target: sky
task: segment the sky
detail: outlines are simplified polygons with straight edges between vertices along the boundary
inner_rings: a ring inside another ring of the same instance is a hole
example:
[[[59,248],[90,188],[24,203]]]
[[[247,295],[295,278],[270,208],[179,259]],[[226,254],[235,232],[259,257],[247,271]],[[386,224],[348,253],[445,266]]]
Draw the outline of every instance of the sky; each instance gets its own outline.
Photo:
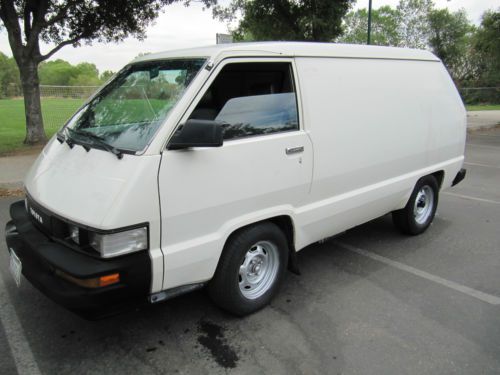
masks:
[[[130,38],[119,44],[111,43],[107,44],[95,43],[91,46],[83,46],[75,48],[71,46],[66,46],[54,55],[51,59],[64,59],[73,64],[84,62],[94,63],[100,71],[109,70],[116,71],[125,65],[140,53],[153,52],[215,44],[216,33],[228,33],[226,24],[213,19],[211,10],[203,10],[202,5],[193,2],[188,8],[181,3],[174,4],[166,7],[164,13],[160,15],[154,24],[147,28],[147,37],[143,42]],[[455,11],[464,7],[470,20],[476,24],[480,23],[481,15],[485,10],[498,8],[498,0],[434,0],[436,7],[441,8],[447,7],[451,11]],[[0,51],[10,56],[12,55],[5,31],[0,31]],[[390,5],[394,7],[398,4],[400,0],[372,0],[373,9],[385,5]],[[368,0],[358,0],[354,8],[363,8],[368,6]],[[42,53],[48,52],[51,46],[42,43]]]

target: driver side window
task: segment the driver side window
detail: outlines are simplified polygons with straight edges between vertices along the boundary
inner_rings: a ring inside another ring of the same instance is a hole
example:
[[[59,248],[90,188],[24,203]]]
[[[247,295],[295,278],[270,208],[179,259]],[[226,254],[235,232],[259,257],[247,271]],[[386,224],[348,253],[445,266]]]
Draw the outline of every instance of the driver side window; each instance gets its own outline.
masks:
[[[264,62],[260,63],[235,63],[226,65],[213,82],[189,117],[191,119],[213,120],[224,123],[224,139],[228,140],[257,135],[262,135],[299,129],[297,105],[290,63],[274,62]]]

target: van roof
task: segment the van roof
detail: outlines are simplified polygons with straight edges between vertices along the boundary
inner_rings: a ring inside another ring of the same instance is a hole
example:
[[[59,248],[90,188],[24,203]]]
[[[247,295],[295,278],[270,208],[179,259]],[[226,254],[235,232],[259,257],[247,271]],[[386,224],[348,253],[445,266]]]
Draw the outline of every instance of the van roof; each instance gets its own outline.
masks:
[[[237,43],[223,44],[187,49],[174,50],[150,54],[136,58],[133,62],[174,58],[189,57],[203,57],[208,58],[213,61],[228,57],[258,56],[273,57],[281,56],[294,57],[300,56],[305,57],[327,57],[350,58],[387,59],[410,60],[441,61],[429,51],[415,49],[390,47],[328,43],[304,42],[253,42],[251,43]]]

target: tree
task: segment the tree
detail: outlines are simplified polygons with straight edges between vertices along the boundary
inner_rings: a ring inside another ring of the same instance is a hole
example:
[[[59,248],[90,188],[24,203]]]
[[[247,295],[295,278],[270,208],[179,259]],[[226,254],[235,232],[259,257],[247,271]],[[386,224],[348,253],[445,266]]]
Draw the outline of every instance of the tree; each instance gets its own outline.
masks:
[[[44,142],[46,138],[41,111],[38,65],[52,56],[63,47],[69,45],[77,46],[82,43],[120,41],[129,36],[144,38],[146,28],[157,16],[163,7],[178,0],[93,0],[0,0],[0,19],[7,31],[9,43],[15,60],[19,69],[24,97],[27,133],[24,143],[33,144]],[[56,45],[45,54],[41,52],[40,41]],[[214,0],[201,0],[207,5],[213,4]]]
[[[400,44],[400,39],[398,31],[397,15],[397,11],[389,6],[383,6],[377,9],[372,9],[372,19],[371,44],[389,46],[396,46]],[[337,39],[338,42],[356,44],[365,44],[367,39],[368,10],[364,8],[348,13],[344,19],[344,34]]]
[[[18,95],[19,79],[19,73],[15,62],[13,58],[11,58],[0,52],[0,98],[13,96]]]
[[[69,85],[70,80],[75,74],[74,67],[68,62],[64,60],[58,59],[53,61],[43,62],[39,65],[39,80],[42,85],[54,85],[65,86]]]
[[[428,45],[429,26],[428,19],[428,15],[433,8],[433,0],[400,0],[397,8],[399,36],[401,41],[399,45],[403,47],[416,48],[425,49]]]
[[[496,87],[500,86],[500,9],[496,11],[488,11],[483,14],[482,21],[472,40],[472,46],[478,68],[478,84],[482,86],[487,86]]]
[[[94,64],[84,62],[77,65],[72,65],[64,60],[58,59],[52,61],[42,62],[39,67],[39,72],[40,84],[45,85],[70,86],[98,86],[107,81],[106,77],[110,78],[113,73],[109,71],[104,72],[104,80],[99,76],[99,72],[97,68]]]
[[[465,11],[461,10],[454,13],[451,13],[446,9],[431,10],[428,16],[429,28],[428,42],[433,51],[443,62],[450,72],[453,78],[458,82],[464,80],[470,72],[468,68],[468,48],[470,41],[472,32],[474,29],[467,18]]]
[[[227,8],[216,8],[215,14],[221,19],[230,21],[234,20],[235,14],[240,12],[242,16],[237,28],[232,33],[236,40],[289,40],[302,41],[331,41],[341,33],[341,21],[355,0],[233,0]]]
[[[69,84],[72,86],[99,86],[101,82],[99,78],[99,72],[97,68],[94,64],[88,63],[79,63],[75,68],[75,76],[70,79]]]
[[[109,70],[105,70],[99,77],[99,78],[102,84],[108,81],[115,73],[113,71]]]

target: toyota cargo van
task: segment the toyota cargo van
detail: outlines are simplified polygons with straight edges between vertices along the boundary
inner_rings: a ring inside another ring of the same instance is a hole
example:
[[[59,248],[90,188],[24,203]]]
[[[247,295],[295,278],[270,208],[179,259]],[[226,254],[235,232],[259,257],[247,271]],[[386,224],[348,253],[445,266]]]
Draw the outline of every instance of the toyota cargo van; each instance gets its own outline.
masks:
[[[250,314],[266,305],[276,293],[287,269],[297,270],[296,253],[308,245],[391,212],[397,229],[412,236],[423,232],[430,226],[437,208],[439,193],[462,180],[467,117],[460,97],[442,62],[429,52],[410,49],[313,43],[267,43],[229,44],[141,56],[123,68],[83,106],[48,143],[25,178],[26,199],[12,204],[6,231],[12,273],[18,285],[24,275],[36,288],[58,303],[87,318],[103,317],[142,302],[155,303],[206,286],[215,304],[236,315]]]

